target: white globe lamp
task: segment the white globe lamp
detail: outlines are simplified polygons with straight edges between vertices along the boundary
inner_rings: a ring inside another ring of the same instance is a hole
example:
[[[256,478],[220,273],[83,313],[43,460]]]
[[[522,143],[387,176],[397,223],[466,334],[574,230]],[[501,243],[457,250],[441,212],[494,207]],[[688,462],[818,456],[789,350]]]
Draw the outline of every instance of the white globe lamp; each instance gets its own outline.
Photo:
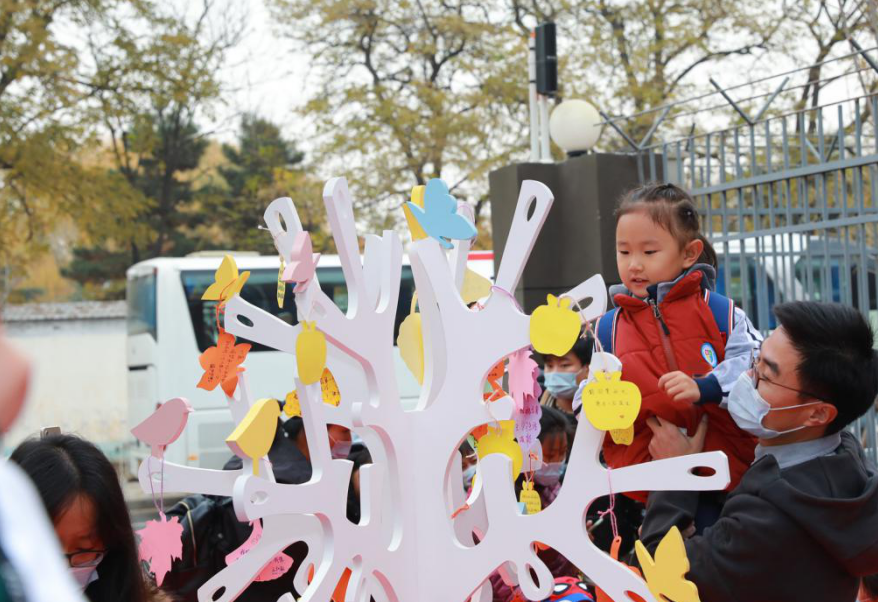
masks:
[[[592,148],[597,142],[602,132],[601,119],[597,109],[591,104],[583,100],[577,99],[571,99],[561,103],[554,108],[549,121],[549,129],[552,140],[570,156],[575,156],[583,154]]]

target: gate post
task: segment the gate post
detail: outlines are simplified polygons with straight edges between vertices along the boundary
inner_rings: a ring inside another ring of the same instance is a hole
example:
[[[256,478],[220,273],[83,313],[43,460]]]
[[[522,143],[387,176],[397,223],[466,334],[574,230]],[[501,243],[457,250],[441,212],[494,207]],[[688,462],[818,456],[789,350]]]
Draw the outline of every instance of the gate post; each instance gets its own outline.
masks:
[[[568,290],[592,274],[601,273],[608,285],[619,282],[615,258],[615,207],[622,194],[639,184],[637,156],[633,155],[609,154],[588,154],[570,158],[561,163],[523,163],[509,165],[491,172],[489,176],[493,246],[495,250],[495,272],[498,267],[511,223],[522,180],[539,180],[549,187],[555,198],[554,203],[521,278],[518,290],[513,292],[527,313],[544,303],[548,294]]]

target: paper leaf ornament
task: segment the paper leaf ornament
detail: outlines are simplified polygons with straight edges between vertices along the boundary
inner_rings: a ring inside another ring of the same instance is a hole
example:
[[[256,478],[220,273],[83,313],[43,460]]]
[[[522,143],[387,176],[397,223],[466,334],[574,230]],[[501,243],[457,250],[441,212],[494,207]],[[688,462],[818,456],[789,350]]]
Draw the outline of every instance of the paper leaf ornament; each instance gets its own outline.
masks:
[[[514,421],[500,421],[500,429],[491,426],[487,426],[487,433],[477,440],[477,453],[480,460],[489,454],[500,453],[512,459],[512,471],[511,476],[514,482],[520,473],[523,461],[521,448],[514,439]]]
[[[542,413],[542,407],[537,399],[531,396],[525,396],[524,403],[522,409],[516,411],[514,416],[515,424],[515,436],[522,450],[523,454],[527,453],[538,439],[540,431],[540,420]]]
[[[301,292],[305,290],[314,276],[317,264],[321,255],[313,252],[310,232],[302,231],[295,236],[289,260],[283,271],[282,279],[286,282],[296,283],[294,292]]]
[[[280,407],[276,399],[265,398],[257,401],[249,410],[244,418],[226,440],[227,445],[236,456],[253,460],[253,474],[259,476],[259,459],[267,454],[274,440],[277,430],[277,423],[280,413]]]
[[[580,334],[581,322],[579,315],[570,308],[572,302],[570,298],[566,297],[559,299],[550,294],[547,298],[547,304],[537,307],[532,314],[530,320],[530,339],[535,350],[540,353],[558,356],[564,356],[571,350]]]
[[[340,391],[336,381],[331,371],[327,368],[325,368],[320,380],[321,386],[322,400],[326,405],[339,406],[341,399]],[[301,416],[301,409],[300,402],[297,391],[295,390],[287,394],[284,409],[285,414],[290,417],[295,416]]]
[[[427,234],[420,225],[407,204],[403,204],[403,209],[404,213],[411,235],[412,241],[421,240],[427,238]],[[422,209],[424,208],[424,198],[425,186],[422,185],[413,187],[410,199],[411,203]]]
[[[468,305],[477,301],[490,295],[492,285],[491,281],[470,269],[465,268],[463,284],[461,290],[461,297],[464,303]]]
[[[254,580],[258,582],[262,582],[275,580],[287,573],[293,564],[293,558],[282,552],[275,556],[263,567],[261,571]],[[262,535],[262,526],[261,521],[257,520],[252,523],[252,530],[250,535],[246,541],[238,548],[225,557],[227,567],[248,553],[258,545]]]
[[[621,546],[622,540],[621,536],[616,536],[611,543],[610,557],[615,561],[619,561],[619,551]],[[595,590],[596,596],[596,602],[614,602],[600,587],[596,586]],[[624,563],[620,563],[639,577],[643,577],[639,569],[628,565]],[[633,593],[632,598],[635,602],[642,602],[642,598]]]
[[[182,541],[183,527],[179,522],[177,517],[173,517],[169,520],[162,512],[159,519],[147,521],[143,529],[136,531],[140,537],[139,554],[141,561],[148,563],[150,572],[154,575],[157,585],[161,586],[166,575],[171,570],[173,559],[182,559]]]
[[[537,514],[542,510],[541,499],[538,492],[533,489],[533,482],[526,482],[523,484],[520,496],[519,501],[525,505],[526,510],[526,514],[531,515]]]
[[[523,407],[526,397],[539,397],[537,379],[539,372],[538,364],[531,358],[531,352],[529,348],[525,348],[510,355],[508,368],[509,378],[509,391],[515,403],[516,409],[520,411]]]
[[[249,271],[239,274],[238,268],[234,259],[231,255],[226,255],[215,273],[215,282],[209,286],[202,296],[201,300],[209,300],[220,301],[224,304],[229,299],[241,291],[250,274]]]
[[[162,404],[147,418],[131,430],[132,434],[139,440],[151,446],[151,455],[156,458],[161,459],[167,446],[177,440],[184,430],[188,420],[188,415],[194,410],[185,398],[178,397],[167,401]]]
[[[286,283],[283,279],[283,273],[285,268],[285,264],[283,260],[281,260],[279,269],[278,273],[277,288],[277,299],[278,307],[282,308],[284,303],[286,287]]]
[[[495,391],[502,388],[500,383],[505,373],[505,358],[493,366],[489,372],[486,378],[487,383],[490,385],[491,391]]]
[[[251,347],[251,344],[235,344],[235,337],[227,332],[221,332],[218,338],[216,346],[210,347],[203,352],[199,359],[200,365],[205,371],[197,387],[211,391],[218,385],[236,377],[238,366],[243,363]]]
[[[325,336],[321,331],[317,330],[314,322],[302,321],[302,329],[296,340],[296,357],[299,379],[306,385],[316,383],[321,377],[326,364],[327,348]]]
[[[289,417],[302,416],[301,411],[300,401],[296,390],[293,390],[286,395],[284,407],[284,413]]]
[[[447,185],[440,179],[432,179],[427,182],[424,194],[424,208],[418,207],[415,203],[409,202],[407,206],[427,235],[435,239],[445,248],[449,249],[453,247],[450,239],[470,239],[475,237],[477,233],[475,226],[463,216],[457,213],[457,202],[449,193]]]
[[[401,323],[397,340],[397,344],[402,359],[419,384],[423,384],[424,374],[424,345],[422,331],[421,315],[415,311],[417,299],[413,296],[410,313]]]
[[[636,554],[649,589],[657,600],[672,600],[676,602],[700,602],[696,585],[685,578],[690,568],[683,539],[678,527],[674,526],[668,532],[661,541],[656,549],[654,560],[640,540],[635,542]]]
[[[631,445],[634,439],[634,426],[632,425],[624,429],[613,429],[609,430],[612,439],[616,444],[625,445]]]
[[[596,372],[594,381],[585,386],[582,395],[583,410],[591,423],[599,430],[625,429],[632,426],[638,415],[641,405],[641,393],[634,383],[621,380],[621,372],[616,372],[609,374],[602,372]]]

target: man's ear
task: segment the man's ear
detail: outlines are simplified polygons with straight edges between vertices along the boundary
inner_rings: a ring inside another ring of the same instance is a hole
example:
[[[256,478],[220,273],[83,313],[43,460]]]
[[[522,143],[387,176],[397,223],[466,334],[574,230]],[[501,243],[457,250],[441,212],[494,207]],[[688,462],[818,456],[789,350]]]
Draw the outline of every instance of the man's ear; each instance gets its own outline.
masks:
[[[838,410],[834,405],[827,403],[821,403],[820,405],[814,406],[808,418],[805,423],[805,426],[811,427],[816,426],[827,426],[835,420],[838,414]]]
[[[701,255],[704,249],[704,245],[703,241],[699,239],[696,239],[689,242],[684,248],[684,268],[687,269],[695,264]]]

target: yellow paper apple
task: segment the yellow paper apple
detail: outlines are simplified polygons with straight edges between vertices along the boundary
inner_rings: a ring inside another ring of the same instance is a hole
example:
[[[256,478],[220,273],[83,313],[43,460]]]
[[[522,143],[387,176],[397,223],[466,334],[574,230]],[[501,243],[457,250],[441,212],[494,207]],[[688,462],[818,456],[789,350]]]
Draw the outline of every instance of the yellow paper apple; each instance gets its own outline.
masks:
[[[422,329],[421,314],[414,312],[417,301],[416,295],[412,301],[411,312],[403,321],[400,326],[397,342],[401,357],[408,368],[415,377],[419,384],[423,384],[424,374],[424,347]]]
[[[504,454],[512,460],[512,472],[511,476],[513,481],[519,477],[523,462],[523,456],[520,445],[514,439],[515,423],[513,420],[501,421],[499,430],[492,426],[487,426],[487,433],[477,440],[477,453],[480,460],[489,454],[496,453]]]
[[[641,405],[641,393],[635,384],[630,382],[621,380],[621,372],[614,372],[610,374],[600,371],[596,371],[594,380],[583,389],[582,400],[583,409],[588,419],[597,429],[605,431],[627,429],[632,426],[639,413]]]
[[[558,356],[563,356],[570,351],[580,334],[581,322],[577,313],[570,309],[571,299],[566,297],[559,299],[550,294],[547,298],[547,304],[536,308],[530,318],[530,339],[535,350],[540,353]]]
[[[325,367],[327,354],[325,335],[317,329],[314,322],[303,321],[301,330],[296,341],[296,356],[299,378],[303,384],[312,384],[319,381]]]

